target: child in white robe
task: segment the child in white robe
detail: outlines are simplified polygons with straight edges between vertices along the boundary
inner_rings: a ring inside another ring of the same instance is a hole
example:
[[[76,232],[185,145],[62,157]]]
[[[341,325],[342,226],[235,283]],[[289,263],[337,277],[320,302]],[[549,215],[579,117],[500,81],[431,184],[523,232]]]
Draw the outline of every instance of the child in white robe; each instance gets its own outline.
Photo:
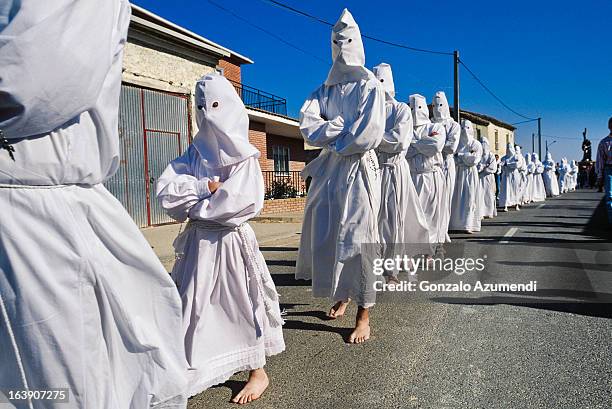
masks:
[[[258,161],[259,151],[248,141],[248,117],[245,107],[230,82],[220,75],[212,74],[204,77],[197,83],[195,95],[199,130],[187,151],[168,166],[159,179],[157,186],[157,196],[169,215],[179,221],[190,220],[185,229],[175,241],[175,250],[179,257],[172,271],[172,276],[178,286],[183,303],[183,325],[186,355],[189,366],[189,396],[195,395],[216,384],[222,383],[237,371],[250,370],[249,380],[242,390],[232,401],[239,403],[246,403],[258,398],[268,386],[268,377],[263,369],[266,357],[280,353],[285,349],[282,332],[282,323],[276,290],[252,229],[247,222],[262,210],[264,195],[264,182]]]

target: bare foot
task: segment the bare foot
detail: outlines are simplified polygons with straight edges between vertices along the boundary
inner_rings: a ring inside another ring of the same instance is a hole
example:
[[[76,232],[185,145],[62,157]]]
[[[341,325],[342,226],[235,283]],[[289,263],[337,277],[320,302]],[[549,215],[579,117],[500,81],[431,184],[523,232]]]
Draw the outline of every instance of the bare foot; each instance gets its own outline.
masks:
[[[369,314],[368,308],[358,307],[355,329],[353,331],[350,335],[349,339],[349,343],[358,344],[367,341],[370,337]]]
[[[516,205],[516,211],[520,211],[519,205]]]
[[[387,284],[391,283],[396,284],[400,284],[400,280],[397,277],[393,276],[386,276],[386,280]]]
[[[331,308],[328,314],[328,318],[333,319],[339,318],[343,316],[347,307],[350,302],[350,299],[349,299],[345,301],[342,300],[337,302]]]
[[[269,384],[268,376],[263,368],[261,368],[250,371],[248,381],[243,388],[232,400],[233,403],[242,404],[249,403],[259,398],[267,388]]]

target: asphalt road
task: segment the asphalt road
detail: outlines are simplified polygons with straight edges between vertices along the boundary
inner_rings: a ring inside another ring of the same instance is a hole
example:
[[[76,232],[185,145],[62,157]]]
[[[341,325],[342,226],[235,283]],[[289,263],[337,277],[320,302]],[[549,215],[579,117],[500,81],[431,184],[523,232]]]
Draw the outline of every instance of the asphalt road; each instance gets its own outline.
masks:
[[[307,282],[295,281],[293,277],[299,234],[262,247],[287,312],[284,330],[287,351],[269,359],[266,367],[272,383],[264,397],[248,406],[252,408],[519,408],[612,408],[612,230],[608,230],[600,202],[602,195],[591,191],[578,191],[544,203],[528,206],[519,212],[500,213],[499,217],[483,222],[483,232],[475,235],[451,235],[454,245],[464,245],[465,251],[487,255],[489,271],[485,279],[495,281],[539,281],[538,291],[530,295],[510,293],[465,297],[460,295],[442,296],[429,302],[411,302],[403,295],[384,295],[372,311],[373,338],[363,345],[348,345],[344,341],[351,328],[354,304],[342,320],[328,321],[323,318],[330,301],[312,298]],[[243,385],[247,374],[238,374],[225,384],[210,389],[190,400],[189,408],[233,408],[228,401]]]

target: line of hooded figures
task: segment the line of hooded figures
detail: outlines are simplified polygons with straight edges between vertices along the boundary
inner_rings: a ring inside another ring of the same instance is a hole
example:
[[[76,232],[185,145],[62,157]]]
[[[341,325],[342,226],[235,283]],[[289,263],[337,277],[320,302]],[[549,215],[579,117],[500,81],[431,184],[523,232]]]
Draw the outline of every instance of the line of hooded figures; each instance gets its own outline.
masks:
[[[258,160],[259,152],[248,140],[248,112],[231,84],[222,76],[210,74],[196,83],[195,96],[198,131],[186,152],[168,165],[157,183],[157,198],[172,218],[189,222],[174,242],[177,258],[170,277],[124,208],[102,185],[119,167],[118,109],[122,59],[130,12],[127,0],[98,2],[68,2],[59,9],[54,2],[36,2],[36,6],[17,8],[0,27],[4,44],[1,49],[0,126],[3,132],[0,167],[0,386],[15,407],[55,408],[55,404],[24,392],[68,387],[70,408],[184,408],[188,398],[224,381],[238,371],[249,371],[248,381],[232,401],[245,404],[260,397],[270,382],[263,368],[267,357],[285,350],[278,293],[248,221],[263,209],[264,183]],[[347,341],[360,344],[370,337],[369,311],[375,304],[375,293],[362,285],[361,243],[420,243],[438,245],[450,241],[448,230],[479,232],[482,217],[494,217],[497,206],[505,209],[559,194],[551,157],[543,163],[511,146],[498,163],[485,140],[476,141],[472,123],[463,121],[461,126],[451,119],[445,93],[439,92],[433,97],[433,123],[424,96],[410,95],[410,106],[395,100],[391,66],[382,63],[371,72],[365,68],[365,55],[359,28],[346,9],[330,33],[333,63],[325,82],[311,94],[300,111],[301,132],[308,143],[321,148],[321,154],[304,168],[304,177],[311,177],[296,268],[296,278],[312,280],[312,295],[331,298],[330,319],[341,319],[350,301],[358,304],[355,325]],[[560,191],[573,190],[576,183],[575,171],[562,162]],[[501,173],[498,206],[495,198],[495,175]]]

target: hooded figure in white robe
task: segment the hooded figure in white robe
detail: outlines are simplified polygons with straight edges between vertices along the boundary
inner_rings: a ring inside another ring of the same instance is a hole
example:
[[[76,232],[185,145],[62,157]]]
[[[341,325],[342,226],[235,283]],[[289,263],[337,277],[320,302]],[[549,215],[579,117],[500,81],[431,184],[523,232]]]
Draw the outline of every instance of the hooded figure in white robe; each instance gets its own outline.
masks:
[[[506,149],[506,153],[500,160],[501,172],[501,179],[499,199],[499,207],[506,211],[509,206],[518,206],[519,202],[517,197],[519,192],[517,191],[519,184],[518,179],[521,177],[518,171],[519,161],[513,144],[508,143]]]
[[[415,253],[410,256],[428,253],[428,249],[421,245],[429,243],[428,224],[420,204],[419,198],[412,180],[409,167],[405,155],[413,136],[413,120],[410,108],[407,104],[398,101],[394,99],[395,92],[392,71],[390,65],[383,63],[374,68],[373,72],[384,88],[386,93],[386,126],[382,141],[376,150],[381,168],[382,196],[379,217],[379,230],[381,238],[381,244],[385,245],[390,258],[399,250],[394,247],[403,244],[413,245],[407,248]],[[397,271],[392,271],[393,275],[397,275]]]
[[[380,144],[384,134],[386,121],[385,92],[379,80],[365,67],[365,55],[359,28],[350,13],[345,9],[332,31],[331,39],[333,64],[325,83],[315,90],[305,102],[300,111],[300,129],[304,138],[310,145],[322,148],[320,155],[306,166],[302,173],[303,178],[311,177],[296,268],[296,279],[311,279],[313,297],[329,297],[338,302],[353,298],[361,308],[367,308],[375,304],[375,293],[372,286],[363,281],[371,276],[362,266],[362,244],[379,243],[378,220],[381,187],[380,174],[375,148]]]
[[[455,185],[456,171],[454,156],[458,147],[461,131],[461,126],[451,117],[449,105],[444,91],[438,91],[434,96],[432,102],[432,107],[434,122],[442,124],[446,134],[445,136],[446,140],[442,153],[444,161],[443,170],[445,181],[445,194],[446,200],[445,207],[443,212],[444,216],[442,223],[443,229],[448,230],[450,219],[452,198]],[[451,242],[447,232],[446,237],[446,241]]]
[[[409,96],[410,106],[412,111],[414,127],[414,136],[406,155],[415,187],[419,196],[420,203],[429,224],[429,241],[433,244],[446,243],[447,235],[447,230],[444,224],[445,198],[445,185],[443,171],[444,162],[442,152],[446,139],[443,125],[439,123],[432,123],[429,118],[429,112],[425,97],[416,93]]]
[[[516,153],[518,162],[518,167],[519,177],[517,181],[517,185],[516,189],[517,193],[517,204],[523,204],[524,202],[525,193],[527,186],[527,164],[525,158],[522,153],[520,146],[516,145],[515,148]]]
[[[183,333],[185,337],[185,350],[189,368],[189,396],[193,396],[214,385],[225,382],[234,372],[263,368],[266,357],[283,352],[284,347],[278,298],[275,287],[248,220],[257,215],[263,207],[264,183],[258,160],[260,153],[248,140],[249,119],[243,103],[228,80],[218,74],[209,74],[198,81],[195,88],[196,116],[199,129],[187,151],[168,165],[157,182],[157,195],[161,204],[170,216],[179,221],[189,220],[187,226],[174,242],[178,259],[172,271],[172,276],[178,287],[183,303]],[[222,185],[212,193],[209,187],[209,181],[219,181]]]
[[[532,161],[532,157],[530,153],[524,154],[526,166],[525,175],[525,186],[523,192],[523,196],[522,201],[525,203],[530,203],[534,201],[533,197],[534,191],[534,181],[535,165]]]
[[[572,160],[569,171],[570,179],[569,187],[571,191],[575,191],[577,187],[577,183],[579,168],[577,164],[576,160]]]
[[[561,194],[565,193],[569,191],[569,166],[566,158],[562,158],[561,163],[559,169],[559,185]]]
[[[479,141],[475,139],[473,125],[470,120],[462,120],[462,127],[459,145],[457,151],[455,161],[457,169],[456,180],[451,209],[452,209],[449,227],[451,231],[479,232],[481,229],[481,200],[480,179],[478,171],[478,166],[482,157],[482,146]]]
[[[492,218],[497,215],[496,200],[496,196],[495,175],[498,169],[498,162],[490,149],[488,138],[484,137],[481,143],[483,152],[481,160],[478,166],[480,181],[480,189],[482,198],[481,217],[486,218]]]
[[[543,179],[547,197],[554,197],[559,196],[559,186],[556,174],[556,165],[552,158],[550,151],[546,155],[546,159],[543,163],[544,168]]]
[[[13,402],[18,408],[186,408],[186,367],[181,330],[181,303],[173,281],[127,212],[103,185],[117,170],[120,162],[118,120],[123,50],[131,17],[128,1],[45,1],[23,0],[14,2],[7,19],[0,18],[0,128],[14,149],[14,160],[0,148],[0,384],[3,389],[43,391],[53,388],[69,388],[67,404],[41,400]]]
[[[544,184],[543,179],[544,165],[539,159],[538,154],[534,152],[532,155],[532,160],[534,164],[533,185],[533,201],[538,202],[545,201],[546,193]]]

